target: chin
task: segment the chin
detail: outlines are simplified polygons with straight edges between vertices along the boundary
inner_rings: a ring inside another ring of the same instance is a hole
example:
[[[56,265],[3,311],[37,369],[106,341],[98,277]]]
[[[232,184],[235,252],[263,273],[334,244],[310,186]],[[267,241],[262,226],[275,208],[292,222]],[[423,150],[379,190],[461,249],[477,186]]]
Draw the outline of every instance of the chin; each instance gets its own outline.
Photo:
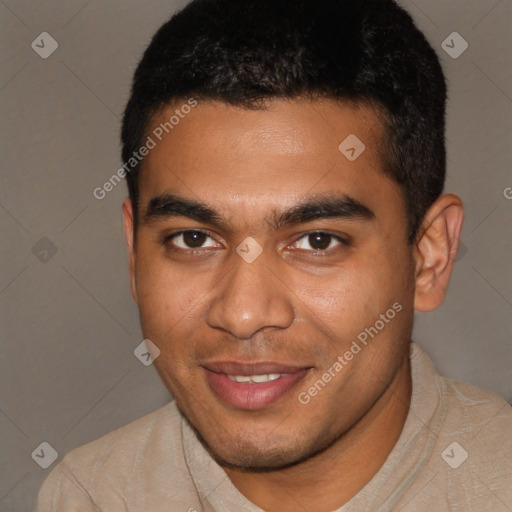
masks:
[[[294,440],[290,444],[290,436],[284,436],[270,441],[268,434],[258,441],[253,437],[243,434],[235,439],[229,439],[222,436],[211,439],[206,439],[198,428],[184,415],[186,420],[203,446],[217,463],[224,468],[248,472],[270,472],[289,468],[314,457],[328,448],[335,443],[339,436],[330,439],[324,435],[320,436],[315,439],[307,439],[307,433],[303,431],[304,440],[300,442],[300,435],[295,436]]]
[[[274,451],[265,451],[255,448],[248,447],[244,450],[237,449],[236,453],[222,454],[211,446],[205,444],[203,439],[203,443],[210,454],[221,467],[247,472],[270,472],[280,470],[291,467],[310,457],[303,456],[295,451],[284,451],[280,450]]]

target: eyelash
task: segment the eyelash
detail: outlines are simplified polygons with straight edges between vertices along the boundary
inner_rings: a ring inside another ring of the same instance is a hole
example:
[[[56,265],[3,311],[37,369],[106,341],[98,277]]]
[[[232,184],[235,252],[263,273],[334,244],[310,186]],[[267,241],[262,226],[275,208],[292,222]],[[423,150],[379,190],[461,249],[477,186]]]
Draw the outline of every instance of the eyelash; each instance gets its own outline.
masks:
[[[294,244],[296,244],[301,240],[313,235],[322,235],[327,236],[332,238],[330,239],[337,241],[340,245],[349,247],[350,241],[342,237],[333,233],[327,231],[317,230],[313,230],[315,231],[310,231],[302,234],[295,240]],[[321,250],[319,249],[315,250],[311,250],[301,249],[311,254],[319,254],[323,255],[330,254],[328,253],[334,249],[327,249]]]
[[[204,235],[210,238],[215,239],[209,232],[199,229],[186,229],[188,230],[183,230],[167,235],[162,238],[162,245],[169,249],[173,251],[182,252],[192,253],[192,254],[200,252],[200,253],[204,252],[205,248],[201,248],[193,249],[195,248],[185,249],[171,246],[171,241],[176,238],[182,235],[189,233],[199,233]]]
[[[201,229],[187,229],[163,236],[161,242],[163,246],[172,251],[186,253],[193,255],[200,253],[204,254],[205,248],[200,247],[195,249],[194,248],[186,249],[178,247],[173,247],[171,244],[172,240],[182,235],[189,233],[200,233],[212,239],[215,239],[209,232]],[[350,241],[335,234],[327,231],[315,230],[301,234],[291,245],[297,244],[301,240],[312,235],[318,234],[331,237],[331,238],[340,243],[340,245],[347,247],[351,245]],[[300,251],[304,251],[310,254],[324,256],[330,254],[331,249],[318,250],[297,249]]]

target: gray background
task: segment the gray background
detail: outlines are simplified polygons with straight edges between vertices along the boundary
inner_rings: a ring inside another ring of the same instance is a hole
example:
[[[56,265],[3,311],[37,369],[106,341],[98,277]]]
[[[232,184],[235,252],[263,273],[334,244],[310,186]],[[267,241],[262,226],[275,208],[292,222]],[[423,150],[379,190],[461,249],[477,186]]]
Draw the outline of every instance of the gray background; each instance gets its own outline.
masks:
[[[0,251],[0,304],[2,325],[0,359],[0,511],[34,511],[37,491],[48,471],[36,465],[30,454],[43,440],[53,445],[61,458],[67,451],[153,410],[171,399],[152,367],[142,365],[132,352],[142,340],[136,308],[129,293],[120,204],[127,193],[123,183],[101,200],[94,199],[92,190],[101,185],[119,168],[119,126],[134,67],[154,32],[185,1],[110,2],[75,0],[39,2],[0,0],[1,40],[0,96],[2,117],[2,166],[0,190],[0,223],[3,239]],[[512,58],[510,53],[512,0],[403,0],[404,4],[440,54],[449,82],[448,139],[449,172],[446,190],[460,194],[467,208],[462,247],[445,304],[437,312],[417,316],[414,340],[421,342],[443,374],[493,390],[508,400],[512,399],[510,372],[512,365],[511,334],[512,286],[510,261],[512,201],[504,196],[512,185],[511,163]],[[47,60],[40,57],[30,45],[45,30],[58,42],[58,48]],[[440,45],[455,30],[470,44],[468,50],[455,60]]]

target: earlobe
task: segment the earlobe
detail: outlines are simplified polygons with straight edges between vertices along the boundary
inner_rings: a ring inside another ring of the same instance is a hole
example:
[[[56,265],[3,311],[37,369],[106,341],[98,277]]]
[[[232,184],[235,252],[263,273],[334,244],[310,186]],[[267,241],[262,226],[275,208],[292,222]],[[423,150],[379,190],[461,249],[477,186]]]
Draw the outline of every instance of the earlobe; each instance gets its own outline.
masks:
[[[123,203],[123,209],[124,227],[125,237],[128,253],[128,257],[129,273],[131,293],[136,303],[138,302],[135,273],[135,257],[134,234],[134,224],[132,203],[130,199],[126,198]]]
[[[461,199],[452,194],[446,194],[436,200],[425,215],[415,247],[415,310],[424,312],[433,310],[440,306],[445,297],[458,248],[463,220],[463,208]]]

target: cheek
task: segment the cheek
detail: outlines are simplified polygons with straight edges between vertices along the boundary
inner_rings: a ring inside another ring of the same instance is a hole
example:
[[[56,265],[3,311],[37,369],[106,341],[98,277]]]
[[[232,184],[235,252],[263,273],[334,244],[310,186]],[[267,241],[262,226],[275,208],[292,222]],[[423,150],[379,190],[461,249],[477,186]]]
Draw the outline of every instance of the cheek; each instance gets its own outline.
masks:
[[[382,250],[369,255],[367,259],[339,268],[328,277],[320,281],[317,276],[303,278],[297,295],[302,300],[298,301],[307,307],[301,307],[303,317],[316,326],[317,329],[325,332],[327,336],[343,339],[351,339],[367,327],[374,324],[396,301],[404,305],[410,301],[411,283],[407,260],[401,255],[393,254],[385,257]]]
[[[302,280],[299,295],[302,301],[321,319],[330,324],[339,321],[345,321],[345,317],[357,311],[361,313],[371,310],[371,305],[378,297],[377,290],[382,289],[381,274],[376,274],[370,269],[360,267],[359,268],[349,267],[341,267],[333,271],[331,275],[324,277],[320,280],[317,276],[308,276]]]
[[[176,271],[168,263],[159,261],[154,257],[146,262],[142,258],[136,268],[138,301],[142,328],[145,336],[149,338],[154,337],[162,342],[172,336],[172,332],[181,329],[190,323],[190,319],[195,317],[199,314],[203,303],[204,287],[201,283],[201,279],[196,276],[188,276]]]

